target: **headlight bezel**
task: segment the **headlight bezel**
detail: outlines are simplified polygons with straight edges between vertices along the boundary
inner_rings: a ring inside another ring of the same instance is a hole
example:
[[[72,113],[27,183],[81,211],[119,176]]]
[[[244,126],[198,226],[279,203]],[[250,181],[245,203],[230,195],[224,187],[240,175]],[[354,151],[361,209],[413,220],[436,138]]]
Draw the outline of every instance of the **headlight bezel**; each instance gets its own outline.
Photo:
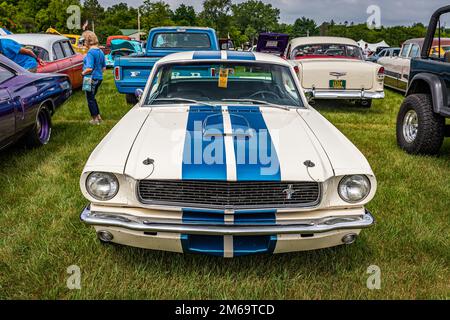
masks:
[[[372,184],[369,177],[367,175],[363,174],[352,174],[350,175],[346,175],[341,178],[337,186],[337,192],[341,200],[342,200],[347,203],[354,204],[359,203],[365,200],[370,194],[372,190]],[[341,192],[341,187],[346,179],[352,178],[353,177],[362,177],[365,182],[367,182],[367,193],[361,198],[357,200],[355,200],[347,199]]]
[[[99,201],[108,201],[112,199],[118,194],[120,187],[120,185],[118,177],[113,173],[109,172],[93,171],[88,174],[85,181],[85,186],[86,190],[91,197]],[[103,177],[107,177],[111,179],[116,185],[116,187],[113,193],[109,193],[108,196],[100,196],[94,193],[89,185],[90,178],[94,175],[103,175]]]

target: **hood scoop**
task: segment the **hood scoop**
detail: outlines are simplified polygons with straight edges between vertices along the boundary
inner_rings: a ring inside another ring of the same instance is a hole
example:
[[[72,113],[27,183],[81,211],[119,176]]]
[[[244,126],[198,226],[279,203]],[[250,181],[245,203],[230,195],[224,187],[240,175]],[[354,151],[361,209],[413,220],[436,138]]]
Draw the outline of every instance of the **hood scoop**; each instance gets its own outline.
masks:
[[[230,114],[212,114],[206,117],[204,121],[203,120],[202,131],[203,137],[207,138],[210,137],[218,137],[231,136],[239,138],[249,138],[253,137],[255,133],[254,129],[250,127],[249,121],[243,116],[238,114]],[[230,117],[230,122],[228,123],[233,123],[234,129],[229,125],[224,124],[223,117]]]

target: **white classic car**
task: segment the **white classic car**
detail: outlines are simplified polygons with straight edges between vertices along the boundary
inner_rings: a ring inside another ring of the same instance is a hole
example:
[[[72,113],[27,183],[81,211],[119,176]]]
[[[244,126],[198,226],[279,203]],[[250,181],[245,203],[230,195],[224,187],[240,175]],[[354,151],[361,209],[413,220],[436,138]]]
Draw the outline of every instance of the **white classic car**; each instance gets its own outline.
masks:
[[[302,86],[305,91],[311,98],[320,99],[343,99],[354,100],[364,107],[370,107],[373,99],[380,99],[384,98],[383,80],[384,80],[384,68],[377,64],[370,62],[364,60],[362,52],[355,41],[350,39],[337,37],[303,37],[291,40],[286,50],[285,57],[293,62],[297,67],[297,72]]]
[[[424,38],[418,38],[405,41],[402,45],[399,56],[385,56],[378,59],[378,63],[384,67],[385,71],[385,86],[386,86],[405,92],[407,90],[410,72],[411,59],[419,57],[421,52],[424,41]],[[441,38],[440,41],[441,48],[440,50],[442,59],[445,55],[445,53],[450,51],[450,38]],[[430,56],[438,58],[439,54],[439,40],[434,38],[430,52]]]
[[[161,59],[155,64],[145,89],[139,96],[139,101],[107,135],[91,154],[81,175],[80,186],[83,194],[90,203],[81,213],[81,220],[95,227],[99,240],[144,248],[178,252],[201,253],[229,257],[257,253],[277,253],[321,248],[352,243],[360,232],[374,223],[373,216],[363,207],[375,196],[376,179],[365,157],[346,137],[308,104],[292,66],[281,58],[263,53],[223,51],[198,51],[172,54]]]

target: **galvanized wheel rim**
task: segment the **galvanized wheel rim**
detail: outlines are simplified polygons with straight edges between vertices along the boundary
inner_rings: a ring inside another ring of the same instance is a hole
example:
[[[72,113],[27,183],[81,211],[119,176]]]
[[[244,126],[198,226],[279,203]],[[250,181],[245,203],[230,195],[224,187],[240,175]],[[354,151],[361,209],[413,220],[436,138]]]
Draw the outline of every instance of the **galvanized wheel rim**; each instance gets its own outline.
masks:
[[[403,122],[403,135],[405,139],[408,143],[411,143],[416,139],[418,130],[418,118],[417,114],[414,110],[410,110],[405,114]]]

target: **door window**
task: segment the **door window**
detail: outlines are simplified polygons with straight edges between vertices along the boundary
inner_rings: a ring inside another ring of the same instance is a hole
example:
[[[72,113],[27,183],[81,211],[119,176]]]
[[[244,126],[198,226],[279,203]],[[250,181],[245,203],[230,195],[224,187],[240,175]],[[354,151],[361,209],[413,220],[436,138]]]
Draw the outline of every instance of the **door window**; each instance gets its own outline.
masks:
[[[409,57],[413,58],[421,56],[420,55],[420,47],[418,45],[414,44],[413,44],[409,54]]]
[[[75,54],[74,53],[72,46],[69,42],[70,41],[64,41],[62,42],[61,42],[64,53],[66,57],[69,57]]]
[[[60,43],[58,42],[53,45],[53,50],[54,60],[59,60],[65,58],[63,51],[63,50]]]
[[[400,57],[406,58],[407,56],[408,58],[408,53],[411,46],[411,44],[405,44],[407,45],[403,45],[403,46],[400,53]]]

